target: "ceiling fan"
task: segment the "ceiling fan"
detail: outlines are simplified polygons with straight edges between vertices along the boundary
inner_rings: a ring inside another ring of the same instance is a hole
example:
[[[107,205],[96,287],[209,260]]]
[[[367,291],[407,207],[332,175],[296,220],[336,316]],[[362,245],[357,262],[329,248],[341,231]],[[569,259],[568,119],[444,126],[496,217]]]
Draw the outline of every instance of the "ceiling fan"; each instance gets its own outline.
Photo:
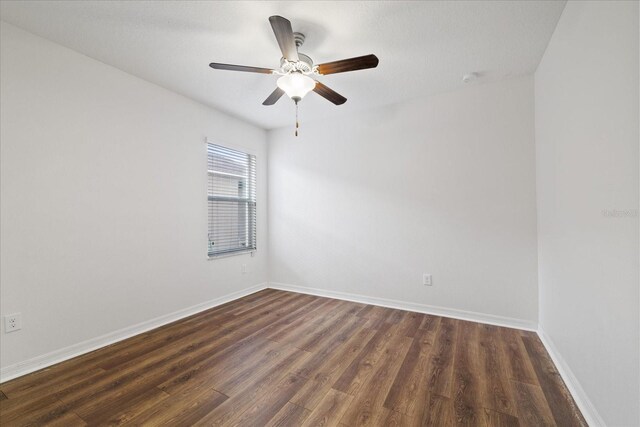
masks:
[[[371,68],[375,68],[379,62],[378,58],[373,54],[315,65],[310,57],[298,52],[298,48],[303,45],[305,38],[304,34],[293,32],[290,21],[280,16],[270,16],[269,20],[283,56],[280,61],[280,68],[274,69],[218,63],[209,63],[210,67],[215,69],[281,75],[277,82],[277,87],[265,100],[262,105],[274,105],[285,93],[296,103],[296,136],[298,127],[297,114],[297,105],[308,92],[313,91],[336,105],[344,104],[347,99],[314,78],[319,75],[325,75],[345,72]]]

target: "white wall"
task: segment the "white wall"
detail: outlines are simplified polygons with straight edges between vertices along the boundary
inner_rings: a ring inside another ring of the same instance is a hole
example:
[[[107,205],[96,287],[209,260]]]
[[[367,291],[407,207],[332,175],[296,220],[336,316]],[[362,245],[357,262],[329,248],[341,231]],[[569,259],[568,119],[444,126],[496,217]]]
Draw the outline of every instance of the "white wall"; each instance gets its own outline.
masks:
[[[2,368],[98,336],[220,297],[267,281],[266,230],[266,136],[264,131],[2,22],[0,39],[1,113],[1,314],[22,312],[24,330],[8,334],[0,333]],[[258,154],[258,251],[253,259],[249,254],[207,262],[206,153],[204,138],[247,147]],[[241,275],[241,263],[247,263],[249,272]]]
[[[303,101],[301,137],[294,138],[290,127],[269,132],[269,220],[267,224],[267,137],[264,131],[2,22],[0,39],[1,223],[0,314],[23,312],[23,331],[0,335],[2,368],[268,281],[420,304],[534,326],[538,320],[538,274],[540,282],[540,325],[562,361],[579,383],[579,400],[590,402],[608,425],[638,425],[639,373],[638,217],[603,217],[603,210],[638,210],[638,3],[569,2],[535,78],[535,127],[533,79],[525,77],[407,102],[323,123],[305,122]],[[258,253],[253,259],[249,255],[206,261],[206,186],[204,137],[248,148],[258,155]],[[434,287],[421,285],[423,271],[434,275]],[[242,276],[240,264],[249,264],[249,273]],[[538,220],[536,236],[536,171]]]
[[[639,426],[639,348],[638,199],[639,95],[638,42],[638,2],[568,2],[535,77],[540,309],[540,326],[583,389],[577,392],[593,405],[608,426]],[[636,210],[628,216],[606,217],[603,210]]]
[[[537,321],[537,291],[534,118],[533,77],[525,77],[500,83],[475,86],[427,99],[420,99],[322,123],[309,123],[304,121],[304,100],[300,105],[302,119],[300,137],[294,138],[292,127],[269,131],[269,234],[270,278],[272,282],[343,292],[517,319],[534,328]],[[422,286],[422,272],[433,274],[434,287]]]

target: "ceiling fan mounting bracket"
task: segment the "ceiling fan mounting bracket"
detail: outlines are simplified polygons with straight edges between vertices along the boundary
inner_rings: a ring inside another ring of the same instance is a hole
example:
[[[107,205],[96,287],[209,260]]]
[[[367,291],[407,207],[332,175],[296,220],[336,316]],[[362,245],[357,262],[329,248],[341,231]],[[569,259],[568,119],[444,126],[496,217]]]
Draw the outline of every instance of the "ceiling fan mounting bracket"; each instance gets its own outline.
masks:
[[[305,35],[302,33],[298,32],[294,32],[293,35],[296,47],[299,48],[304,44],[305,39]]]

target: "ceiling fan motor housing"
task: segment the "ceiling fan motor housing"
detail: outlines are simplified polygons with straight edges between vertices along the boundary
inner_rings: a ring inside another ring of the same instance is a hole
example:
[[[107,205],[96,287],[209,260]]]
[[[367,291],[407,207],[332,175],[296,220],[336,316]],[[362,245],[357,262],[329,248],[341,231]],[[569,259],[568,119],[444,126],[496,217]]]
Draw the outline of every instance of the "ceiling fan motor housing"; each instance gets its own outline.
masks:
[[[299,71],[305,74],[311,73],[313,70],[313,60],[308,56],[299,52],[298,54],[299,61],[295,62],[291,62],[285,59],[286,58],[281,58],[280,64],[281,66],[281,71],[284,73]]]

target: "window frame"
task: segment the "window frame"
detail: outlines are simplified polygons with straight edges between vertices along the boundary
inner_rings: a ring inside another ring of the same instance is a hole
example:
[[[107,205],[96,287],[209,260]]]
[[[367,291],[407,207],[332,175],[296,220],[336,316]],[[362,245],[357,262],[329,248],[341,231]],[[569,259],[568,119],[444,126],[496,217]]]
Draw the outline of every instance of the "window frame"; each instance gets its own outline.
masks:
[[[207,217],[207,233],[205,234],[207,242],[207,259],[212,260],[236,256],[240,255],[249,254],[253,257],[258,249],[257,241],[258,221],[257,207],[258,191],[258,154],[254,149],[241,145],[217,141],[207,137],[205,140],[205,169],[206,185],[207,205],[206,209]],[[255,176],[255,229],[254,248],[242,248],[235,250],[218,253],[210,254],[208,250],[209,234],[209,225],[208,221],[209,215],[209,194],[208,181],[209,177],[208,162],[208,147],[210,144],[241,152],[255,157],[255,168],[254,172]]]

